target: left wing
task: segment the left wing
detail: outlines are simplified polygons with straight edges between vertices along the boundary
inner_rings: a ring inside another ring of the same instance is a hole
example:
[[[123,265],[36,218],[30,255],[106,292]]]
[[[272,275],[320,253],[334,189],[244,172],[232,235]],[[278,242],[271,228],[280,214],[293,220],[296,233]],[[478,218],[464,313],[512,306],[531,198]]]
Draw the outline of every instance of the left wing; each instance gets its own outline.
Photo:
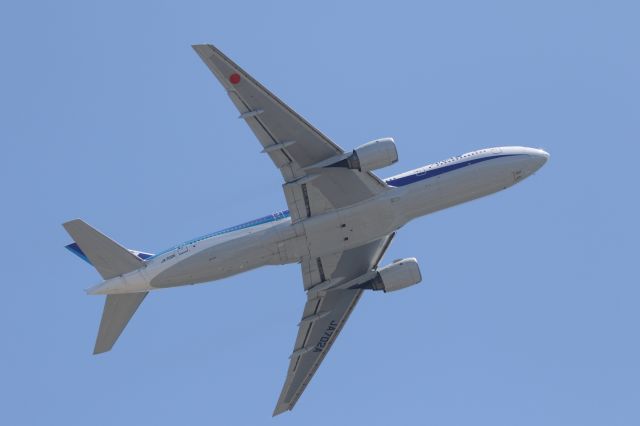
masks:
[[[342,149],[269,91],[256,80],[215,47],[211,45],[193,45],[194,49],[222,85],[245,121],[259,140],[263,148],[262,152],[267,154],[282,174],[285,182],[283,186],[292,221],[293,222],[367,199],[388,188],[386,184],[372,173],[334,167],[311,171],[306,170],[312,165],[344,153]]]
[[[273,415],[277,415],[292,409],[304,390],[340,332],[354,307],[362,294],[363,290],[336,290],[328,292],[324,296],[308,299],[305,305],[296,343],[296,350],[292,353],[287,377]]]
[[[308,384],[343,327],[364,290],[356,289],[336,289],[323,292],[310,293],[304,308],[299,328],[286,379],[273,416],[292,409]],[[337,283],[349,281],[363,275],[376,267],[389,245],[394,234],[362,246],[348,250],[336,256],[303,260],[302,265],[305,288],[307,290],[332,278]]]

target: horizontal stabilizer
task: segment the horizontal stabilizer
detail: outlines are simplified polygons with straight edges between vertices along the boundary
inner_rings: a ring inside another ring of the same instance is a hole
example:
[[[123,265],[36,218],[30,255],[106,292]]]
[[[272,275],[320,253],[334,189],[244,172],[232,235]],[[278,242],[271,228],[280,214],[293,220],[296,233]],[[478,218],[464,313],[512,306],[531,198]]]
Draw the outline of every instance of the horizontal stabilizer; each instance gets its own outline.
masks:
[[[91,261],[88,258],[80,248],[77,243],[72,243],[65,246],[67,249],[79,257],[86,262],[91,265]],[[145,260],[155,255],[151,253],[143,252],[129,249],[127,250],[142,260]]]
[[[74,253],[78,254],[82,253],[88,260],[92,264],[105,280],[127,273],[140,268],[145,265],[142,260],[120,245],[93,228],[80,219],[76,219],[62,224],[66,230],[78,246],[77,250],[71,249]]]
[[[142,293],[121,294],[113,295],[107,295],[105,303],[103,313],[94,350],[94,354],[102,353],[110,350],[148,293],[148,292]]]

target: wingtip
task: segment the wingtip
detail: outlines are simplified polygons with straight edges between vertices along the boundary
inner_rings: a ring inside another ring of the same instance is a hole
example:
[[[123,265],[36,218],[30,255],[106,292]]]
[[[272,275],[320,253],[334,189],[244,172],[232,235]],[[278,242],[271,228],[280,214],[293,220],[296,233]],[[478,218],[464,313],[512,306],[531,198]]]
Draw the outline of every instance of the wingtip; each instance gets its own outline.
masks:
[[[287,411],[290,411],[291,409],[288,405],[284,404],[278,404],[275,408],[273,412],[272,417],[275,417]]]

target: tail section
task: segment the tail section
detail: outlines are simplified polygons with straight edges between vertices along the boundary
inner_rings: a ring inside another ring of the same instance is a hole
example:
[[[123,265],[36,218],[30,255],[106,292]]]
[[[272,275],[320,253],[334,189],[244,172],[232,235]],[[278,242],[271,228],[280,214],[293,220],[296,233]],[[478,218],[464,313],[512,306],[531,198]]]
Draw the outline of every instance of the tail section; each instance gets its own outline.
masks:
[[[79,257],[90,265],[92,265],[91,262],[88,258],[80,248],[78,244],[74,242],[65,246],[67,249]]]
[[[68,248],[72,251],[92,264],[105,280],[127,273],[140,268],[144,266],[144,262],[129,251],[90,226],[80,219],[76,219],[62,224],[66,230],[75,242],[77,248]]]
[[[75,242],[65,247],[95,267],[102,277],[107,280],[143,267],[144,263],[143,259],[152,255],[146,253],[129,251],[87,224],[79,219],[62,224],[66,230]],[[110,350],[148,293],[144,292],[120,294],[107,295],[94,350],[94,354],[102,353]]]
[[[80,248],[78,244],[74,242],[74,243],[66,245],[65,248],[66,248],[73,253],[89,264],[93,266],[88,258]],[[130,250],[127,250],[142,260],[145,260],[155,255],[151,253],[128,249]]]
[[[131,318],[149,292],[142,293],[137,293],[108,295],[106,298],[101,321],[93,353],[98,354],[111,350],[116,341],[119,337]]]

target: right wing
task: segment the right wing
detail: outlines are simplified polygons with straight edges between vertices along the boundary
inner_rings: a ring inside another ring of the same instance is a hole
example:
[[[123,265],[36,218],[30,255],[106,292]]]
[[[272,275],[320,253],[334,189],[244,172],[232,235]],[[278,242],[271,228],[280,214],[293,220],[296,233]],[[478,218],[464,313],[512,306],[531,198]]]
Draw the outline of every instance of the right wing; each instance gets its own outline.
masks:
[[[353,204],[366,199],[388,188],[385,183],[372,173],[333,167],[307,172],[306,168],[312,165],[344,153],[344,151],[268,90],[215,47],[211,45],[193,45],[194,49],[225,89],[240,113],[240,118],[245,120],[262,145],[264,153],[268,155],[281,172],[285,181],[283,187],[291,216],[293,222],[334,209]]]

